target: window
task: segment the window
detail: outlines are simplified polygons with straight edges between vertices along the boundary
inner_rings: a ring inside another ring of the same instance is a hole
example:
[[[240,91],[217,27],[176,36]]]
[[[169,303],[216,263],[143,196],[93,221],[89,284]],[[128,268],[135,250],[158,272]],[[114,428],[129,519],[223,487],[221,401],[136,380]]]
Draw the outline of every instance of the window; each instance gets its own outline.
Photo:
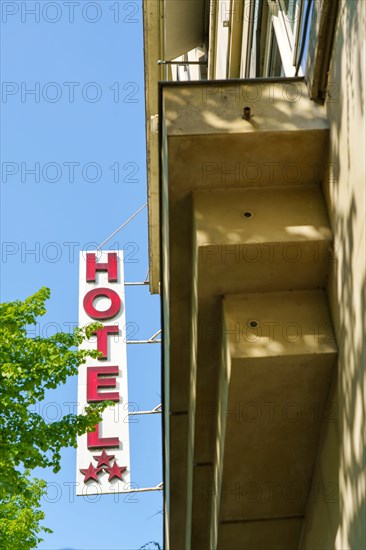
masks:
[[[287,20],[289,26],[292,32],[294,32],[297,15],[301,1],[299,0],[280,0],[280,5],[281,5],[284,16]]]
[[[295,76],[297,63],[299,58],[302,37],[304,32],[305,13],[309,0],[254,0],[254,28],[252,28],[251,45],[251,58],[250,69],[247,76],[283,77],[290,77]],[[305,55],[303,55],[303,60],[299,72],[300,77],[304,74],[303,70]]]
[[[284,76],[289,77],[294,76],[296,71],[296,65],[299,48],[299,38],[300,34],[304,0],[276,0],[276,2],[269,0],[271,7],[269,14],[270,20],[269,24],[273,29],[277,41],[279,52],[282,62],[282,69]],[[272,48],[272,40],[266,44],[268,48]],[[282,75],[278,74],[274,76],[283,76]],[[272,56],[271,51],[268,56]],[[268,70],[271,68],[268,65]]]
[[[301,40],[299,44],[299,50],[303,42],[304,44],[302,57],[300,66],[303,74],[305,74],[305,71],[308,51],[309,49],[310,31],[312,24],[312,14],[310,10],[309,17],[307,24],[307,27],[305,28],[306,13],[308,8],[308,4],[311,3],[311,0],[304,0],[303,12],[301,22],[301,29],[300,34]],[[298,52],[297,61],[299,60],[300,50]]]
[[[267,72],[267,76],[271,77],[284,76],[284,70],[278,46],[276,37],[274,32],[272,32],[271,43],[269,54],[269,62]]]

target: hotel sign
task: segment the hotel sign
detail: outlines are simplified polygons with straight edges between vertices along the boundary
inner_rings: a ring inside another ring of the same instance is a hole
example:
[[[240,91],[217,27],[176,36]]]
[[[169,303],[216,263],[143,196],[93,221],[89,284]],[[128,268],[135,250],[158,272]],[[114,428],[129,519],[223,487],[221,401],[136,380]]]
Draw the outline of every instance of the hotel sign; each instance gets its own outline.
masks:
[[[96,349],[102,354],[97,359],[88,358],[87,362],[79,367],[78,384],[78,413],[82,413],[88,404],[108,400],[116,402],[114,407],[109,407],[104,411],[102,422],[96,426],[94,431],[79,437],[77,447],[77,495],[107,494],[127,491],[130,487],[130,463],[129,440],[127,371],[126,334],[123,259],[123,251],[109,252],[80,252],[79,313],[79,323],[81,327],[96,322],[102,325],[91,339],[84,342],[81,349]]]

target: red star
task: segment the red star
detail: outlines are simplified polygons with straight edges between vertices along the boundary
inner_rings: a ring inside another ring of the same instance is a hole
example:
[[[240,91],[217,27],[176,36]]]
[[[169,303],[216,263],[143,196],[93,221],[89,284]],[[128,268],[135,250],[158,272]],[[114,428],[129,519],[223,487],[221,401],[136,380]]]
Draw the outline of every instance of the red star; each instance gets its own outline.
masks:
[[[105,468],[105,470],[109,472],[109,481],[116,477],[122,480],[122,474],[127,470],[127,466],[119,467],[115,461],[113,465],[114,466]]]
[[[97,474],[103,469],[101,468],[96,468],[90,463],[89,467],[86,469],[80,469],[80,472],[85,476],[84,479],[84,483],[86,483],[89,479],[93,479],[97,481],[98,481]]]
[[[114,458],[114,455],[107,455],[107,454],[104,448],[101,454],[101,455],[93,456],[94,459],[98,461],[97,467],[99,467],[103,465],[110,466],[110,460]]]

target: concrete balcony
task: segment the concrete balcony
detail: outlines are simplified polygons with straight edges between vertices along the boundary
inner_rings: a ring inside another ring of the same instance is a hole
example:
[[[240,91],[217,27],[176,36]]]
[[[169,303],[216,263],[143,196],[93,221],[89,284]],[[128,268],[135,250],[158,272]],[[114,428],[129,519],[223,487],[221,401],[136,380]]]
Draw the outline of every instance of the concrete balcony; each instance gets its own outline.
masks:
[[[296,548],[308,498],[319,438],[323,423],[331,420],[330,415],[324,415],[332,372],[336,362],[337,351],[326,299],[323,290],[250,294],[225,298],[223,306],[223,349],[218,397],[212,515],[211,521],[212,531],[210,548],[231,548],[230,541],[237,533],[239,523],[243,539],[253,548]],[[274,521],[275,535],[272,528],[266,528],[269,520]]]
[[[194,223],[197,259],[199,272],[198,283],[198,296],[209,296],[246,291],[266,291],[299,288],[315,288],[324,286],[331,252],[332,237],[325,205],[320,188],[314,185],[308,186],[258,188],[234,190],[194,192]]]
[[[280,443],[260,426],[226,425],[219,410],[222,399],[220,376],[224,364],[237,364],[239,357],[231,357],[231,343],[222,338],[222,300],[236,307],[240,318],[257,322],[259,314],[266,312],[265,301],[274,296],[269,318],[280,325],[298,322],[305,330],[303,342],[291,349],[277,340],[269,346],[250,347],[247,341],[241,340],[239,354],[255,348],[254,356],[243,358],[245,368],[232,369],[227,382],[227,401],[230,406],[241,394],[244,401],[287,398],[296,400],[303,408],[309,404],[309,388],[315,388],[321,416],[336,352],[334,341],[325,349],[310,342],[309,323],[303,319],[327,319],[327,338],[331,336],[324,295],[331,255],[332,236],[320,184],[324,173],[328,139],[328,125],[322,109],[309,100],[304,83],[296,79],[290,82],[227,82],[213,85],[161,85],[162,153],[163,294],[165,343],[165,427],[168,464],[166,484],[169,495],[170,548],[234,548],[232,535],[241,521],[252,523],[242,536],[251,540],[254,522],[273,520],[273,532],[278,531],[277,518],[294,517],[288,532],[298,533],[306,497],[306,490],[300,503],[288,503],[287,508],[265,507],[263,502],[246,509],[240,501],[231,507],[221,497],[220,487],[255,479],[259,483],[280,477],[279,470],[270,470],[269,453],[276,442],[277,462],[282,462],[281,479],[294,479],[304,488],[309,486],[319,434],[318,426],[310,432],[307,419],[297,425],[297,434],[279,431]],[[257,377],[262,393],[248,388],[249,382]],[[242,119],[243,106],[251,109],[250,120]],[[279,537],[278,548],[287,548],[284,538]],[[287,448],[287,443],[299,446],[296,453]],[[249,313],[245,299],[257,309]]]
[[[199,83],[188,86],[164,86],[163,91],[164,130],[169,151],[168,159],[169,187],[171,197],[180,198],[194,190],[233,187],[252,187],[278,185],[314,184],[321,181],[330,129],[323,109],[309,100],[306,86],[299,78],[281,82],[238,81],[237,85],[229,82],[205,84]],[[244,108],[250,108],[250,120],[243,120]]]

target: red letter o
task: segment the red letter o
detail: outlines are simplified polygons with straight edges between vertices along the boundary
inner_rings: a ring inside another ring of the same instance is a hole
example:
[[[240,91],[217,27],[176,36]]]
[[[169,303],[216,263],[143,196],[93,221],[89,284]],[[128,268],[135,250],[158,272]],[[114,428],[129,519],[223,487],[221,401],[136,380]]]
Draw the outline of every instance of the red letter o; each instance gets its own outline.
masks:
[[[98,288],[88,292],[85,296],[83,301],[83,305],[86,312],[90,317],[97,320],[101,320],[110,319],[119,313],[121,306],[121,300],[118,294],[114,290],[106,288]],[[96,298],[101,296],[106,297],[111,300],[111,304],[110,308],[104,311],[99,311],[94,307],[93,303]]]

